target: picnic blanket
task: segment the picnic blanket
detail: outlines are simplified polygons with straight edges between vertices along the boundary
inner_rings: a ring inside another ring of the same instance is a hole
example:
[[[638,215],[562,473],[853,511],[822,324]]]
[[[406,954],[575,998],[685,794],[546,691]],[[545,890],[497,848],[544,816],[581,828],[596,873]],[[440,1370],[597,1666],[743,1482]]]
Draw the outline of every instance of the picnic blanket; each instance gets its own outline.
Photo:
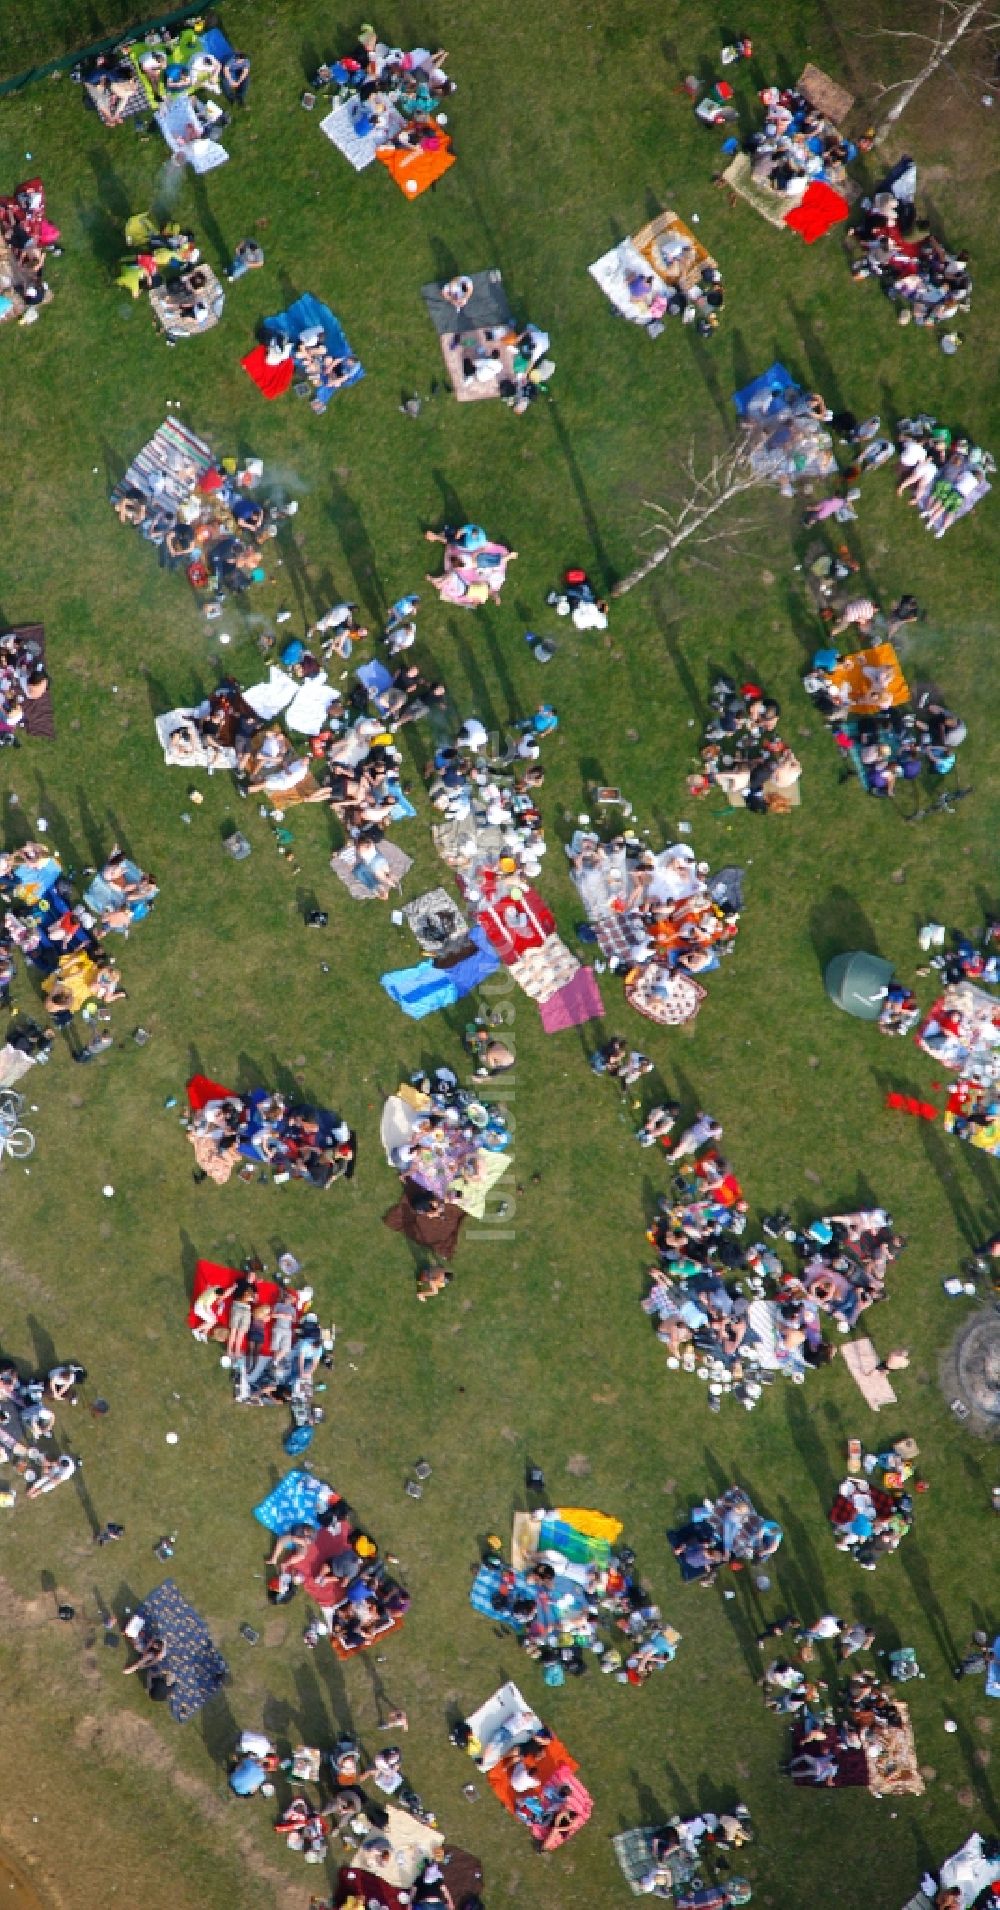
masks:
[[[960,1890],[962,1910],[970,1910],[982,1900],[987,1902],[990,1886],[1000,1882],[1000,1856],[986,1854],[986,1846],[980,1833],[974,1832],[962,1847],[943,1862],[937,1872],[941,1890],[956,1889]],[[933,1903],[921,1889],[904,1905],[904,1910],[933,1910]]]
[[[812,180],[799,202],[786,213],[782,222],[788,228],[799,233],[806,244],[812,244],[822,237],[835,225],[848,217],[850,208],[848,200],[823,180]]]
[[[284,311],[263,320],[262,329],[265,337],[286,337],[296,344],[306,332],[317,329],[321,331],[326,349],[336,361],[354,357],[340,321],[328,306],[311,294],[305,293]],[[363,366],[356,360],[349,374],[338,386],[318,384],[314,389],[315,398],[325,404],[337,390],[345,389],[361,380],[365,375]],[[277,395],[265,392],[266,396]]]
[[[154,115],[157,124],[171,152],[182,156],[196,174],[205,174],[226,163],[229,155],[225,148],[207,133],[205,117],[188,95],[177,95],[163,102]]]
[[[777,193],[771,186],[753,180],[751,156],[740,151],[724,170],[721,176],[726,185],[771,225],[779,229],[785,225],[788,200],[786,195]]]
[[[793,1735],[794,1752],[818,1756],[828,1753],[836,1759],[837,1769],[832,1788],[869,1788],[868,1763],[863,1749],[841,1746],[838,1731],[831,1725],[826,1730],[822,1739],[814,1738],[807,1745],[802,1743],[805,1727],[797,1726]],[[797,1787],[814,1790],[818,1787],[806,1776],[797,1776],[793,1780]]]
[[[404,121],[391,105],[380,125],[376,125],[359,100],[352,98],[337,103],[320,123],[320,130],[341,153],[356,172],[360,172],[373,163],[386,137],[393,137],[403,129]]]
[[[613,1840],[613,1847],[620,1869],[634,1895],[647,1894],[643,1881],[656,1867],[669,1872],[671,1885],[675,1889],[691,1880],[697,1872],[697,1861],[687,1850],[681,1848],[658,1860],[654,1855],[653,1840],[663,1832],[664,1826],[635,1827],[620,1833]]]
[[[449,380],[459,401],[468,402],[500,397],[504,378],[514,385],[515,327],[499,270],[493,269],[469,275],[474,294],[459,311],[443,296],[439,284],[427,284],[420,289],[438,337]]]
[[[297,1525],[316,1526],[320,1513],[339,1500],[339,1496],[330,1485],[304,1470],[291,1470],[254,1509],[253,1517],[277,1537],[291,1532]]]
[[[605,1010],[597,980],[591,968],[579,965],[571,979],[538,1003],[541,1020],[546,1034],[585,1024],[589,1020],[603,1017]]]
[[[291,386],[295,377],[295,367],[292,357],[287,357],[275,362],[270,362],[267,346],[260,342],[241,358],[240,365],[267,401],[274,401],[283,395]]]
[[[148,498],[156,497],[175,509],[193,495],[201,477],[214,466],[214,459],[208,444],[176,419],[167,419],[140,450],[112,492],[112,503],[136,489]]]
[[[194,1301],[206,1290],[213,1287],[230,1288],[242,1278],[239,1271],[220,1264],[199,1259],[196,1264],[191,1293],[192,1305],[188,1312],[187,1321],[190,1328],[203,1328],[204,1323],[193,1307]],[[284,1291],[275,1280],[258,1279],[256,1283],[256,1303],[270,1308]],[[217,1338],[224,1338],[228,1327],[231,1307],[231,1295],[215,1301],[214,1312]],[[272,1323],[269,1319],[265,1322],[261,1353],[267,1357],[271,1352]]]
[[[363,859],[358,859],[355,845],[351,843],[331,858],[330,868],[355,900],[381,899],[377,879]],[[380,862],[385,865],[385,874],[394,888],[399,889],[414,860],[390,841],[383,839],[378,845],[377,853]]]
[[[149,301],[154,314],[168,339],[175,340],[199,334],[213,328],[218,323],[224,309],[225,295],[219,280],[207,264],[202,260],[188,277],[187,288],[190,293],[194,293],[206,309],[204,317],[184,316],[178,310],[173,294],[176,287],[168,283],[152,284],[149,289]]]
[[[416,1186],[404,1180],[402,1198],[383,1215],[383,1224],[418,1245],[446,1261],[450,1260],[456,1250],[466,1215],[456,1204],[447,1204],[441,1213],[433,1216],[422,1212],[412,1204],[411,1196]]]
[[[33,737],[54,740],[56,735],[51,687],[47,687],[43,696],[36,699],[24,699],[23,733]],[[40,662],[45,663],[46,646],[44,626],[39,623],[20,626],[12,626],[0,633],[4,635],[11,634],[34,646]]]
[[[874,714],[886,707],[899,707],[910,701],[910,691],[893,644],[884,642],[842,657],[830,674],[837,693],[847,689],[849,699],[846,707],[853,714]],[[867,672],[879,672],[874,679]]]
[[[854,96],[811,62],[806,64],[797,82],[796,88],[819,113],[834,126],[839,126],[849,115],[854,105]]]
[[[471,952],[460,961],[441,968],[429,960],[411,967],[385,973],[380,978],[380,985],[409,1018],[418,1020],[444,1007],[450,1006],[470,993],[501,966],[501,961],[482,929],[475,925],[470,933]]]
[[[652,962],[645,967],[634,970],[625,980],[625,999],[641,1014],[661,1026],[681,1026],[695,1019],[708,992],[692,976],[675,971],[669,972]]]
[[[161,1638],[166,1646],[163,1668],[173,1674],[175,1679],[168,1701],[171,1713],[178,1722],[188,1722],[220,1690],[228,1675],[228,1664],[214,1644],[205,1623],[196,1610],[180,1593],[175,1581],[167,1579],[143,1600],[137,1611],[143,1620],[148,1636]]]
[[[946,987],[934,1004],[914,1037],[917,1045],[939,1066],[957,1072],[989,1072],[992,1053],[1000,1044],[1000,1002],[972,983],[964,981]]]
[[[131,74],[127,80],[123,78],[116,83],[116,89],[113,96],[107,79],[98,78],[85,79],[83,83],[84,92],[89,103],[96,111],[103,124],[107,126],[117,125],[121,120],[138,117],[147,111],[150,102],[137,74]]]
[[[878,1370],[878,1354],[871,1340],[865,1336],[844,1343],[841,1349],[842,1357],[845,1366],[861,1392],[866,1404],[873,1411],[878,1412],[882,1406],[897,1404],[897,1396],[887,1375]]]
[[[469,925],[457,904],[440,885],[423,893],[405,906],[402,913],[421,950],[436,957],[464,948],[469,941]]]
[[[375,155],[408,198],[414,198],[436,185],[455,162],[450,135],[438,128],[434,135],[435,146],[429,151],[422,146],[416,150],[393,146],[380,146]]]
[[[881,1725],[865,1728],[864,1734],[869,1786],[874,1797],[924,1794],[926,1786],[918,1768],[916,1747],[908,1706],[896,1698],[895,1704],[902,1721],[899,1727]]]
[[[209,748],[200,740],[195,725],[195,719],[208,713],[208,702],[196,707],[179,707],[164,713],[154,719],[154,726],[167,765],[188,768],[219,768],[233,770],[237,767],[236,749],[213,744]],[[174,738],[184,742],[183,753],[174,748]]]
[[[428,283],[421,287],[421,295],[438,336],[443,340],[448,334],[507,328],[512,324],[512,314],[503,286],[501,272],[496,269],[489,269],[467,275],[473,286],[472,296],[459,312],[442,294],[442,286],[437,283]]]

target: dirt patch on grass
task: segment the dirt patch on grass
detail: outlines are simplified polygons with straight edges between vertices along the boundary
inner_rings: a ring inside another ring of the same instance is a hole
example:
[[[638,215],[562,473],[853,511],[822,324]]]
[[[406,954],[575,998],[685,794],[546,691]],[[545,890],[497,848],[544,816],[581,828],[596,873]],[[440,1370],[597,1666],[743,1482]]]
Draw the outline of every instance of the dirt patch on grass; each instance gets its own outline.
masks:
[[[81,1751],[109,1762],[124,1760],[166,1778],[179,1796],[196,1809],[204,1824],[224,1835],[228,1849],[235,1847],[246,1870],[273,1890],[276,1910],[301,1910],[301,1889],[286,1878],[278,1868],[263,1858],[253,1845],[251,1827],[232,1814],[227,1800],[217,1795],[206,1781],[175,1766],[172,1754],[148,1719],[120,1710],[106,1716],[83,1715],[74,1728],[74,1742]]]

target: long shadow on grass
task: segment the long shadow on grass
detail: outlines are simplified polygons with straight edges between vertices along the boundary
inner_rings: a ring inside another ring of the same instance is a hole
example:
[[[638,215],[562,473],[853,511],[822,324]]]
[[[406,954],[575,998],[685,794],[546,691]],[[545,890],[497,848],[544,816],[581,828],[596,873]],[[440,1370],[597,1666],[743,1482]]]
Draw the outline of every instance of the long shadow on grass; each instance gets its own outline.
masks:
[[[805,309],[788,300],[786,307],[798,330],[811,379],[815,388],[821,391],[829,406],[836,412],[845,409],[843,394],[836,369],[817,333],[817,323]]]
[[[239,1737],[237,1723],[227,1696],[221,1690],[211,1698],[199,1715],[199,1726],[202,1738],[212,1762],[219,1767],[224,1766]]]
[[[80,204],[78,208],[81,225],[88,232],[95,258],[109,269],[116,265],[122,253],[124,242],[124,226],[132,211],[130,195],[109,162],[104,147],[92,147],[87,155],[96,186],[96,203]]]
[[[39,1374],[50,1372],[57,1363],[56,1347],[48,1331],[33,1314],[28,1314],[26,1322],[33,1343],[36,1367]]]
[[[879,951],[876,930],[857,899],[841,886],[835,886],[813,906],[809,916],[809,932],[818,965],[822,973],[834,955],[849,950],[860,950],[878,955]]]
[[[988,1217],[991,1211],[992,1190],[989,1185],[983,1186],[984,1206],[981,1212],[973,1205],[959,1180],[960,1142],[951,1143],[932,1121],[917,1118],[915,1123],[928,1164],[952,1210],[957,1228],[970,1248],[976,1249],[989,1232]],[[892,1090],[923,1101],[924,1095],[919,1085],[898,1076],[892,1077],[874,1068],[871,1075],[883,1096]],[[900,1119],[913,1118],[901,1114]]]
[[[699,337],[693,326],[686,329],[686,337],[694,364],[700,375],[724,428],[729,429],[734,421],[731,398],[723,392],[718,372],[712,358],[712,342]]]
[[[672,664],[679,684],[696,719],[703,717],[705,709],[705,700],[695,676],[683,652],[681,645],[681,620],[672,617],[663,598],[657,593],[653,605],[653,612],[664,648]]]
[[[192,194],[197,211],[197,230],[206,235],[216,254],[216,269],[221,272],[232,259],[232,249],[228,244],[214,213],[204,177],[194,174],[191,179]]]
[[[77,852],[73,833],[68,816],[55,802],[44,779],[36,774],[37,804],[37,814],[45,819],[48,825],[47,831],[67,874],[74,870],[77,862]]]
[[[600,574],[601,585],[609,589],[616,580],[595,507],[574,450],[572,441],[557,400],[550,399],[548,409],[557,443],[564,460],[571,485],[576,496],[582,518]]]
[[[933,1589],[927,1561],[912,1531],[902,1541],[897,1556],[913,1593],[925,1616],[937,1646],[949,1670],[958,1664],[961,1654],[942,1606]]]
[[[361,512],[344,485],[337,477],[331,475],[328,479],[330,493],[327,514],[339,537],[344,557],[353,578],[359,601],[369,614],[380,621],[384,621],[386,610],[385,590],[378,572],[374,548]]]
[[[99,868],[104,860],[105,832],[90,806],[88,788],[80,784],[77,791],[77,801],[80,818],[80,823],[91,864]]]

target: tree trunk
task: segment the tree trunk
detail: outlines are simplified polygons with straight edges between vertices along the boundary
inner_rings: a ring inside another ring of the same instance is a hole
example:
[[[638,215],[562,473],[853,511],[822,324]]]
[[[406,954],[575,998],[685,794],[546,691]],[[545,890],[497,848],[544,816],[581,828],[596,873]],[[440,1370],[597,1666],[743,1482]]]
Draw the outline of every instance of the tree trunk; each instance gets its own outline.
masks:
[[[919,90],[947,61],[954,49],[965,36],[985,6],[985,0],[971,0],[959,14],[949,35],[940,41],[929,59],[919,73],[903,86],[893,105],[888,109],[877,136],[877,144],[885,139],[906,110]]]
[[[672,554],[675,547],[675,541],[671,538],[654,549],[641,564],[613,586],[610,593],[611,597],[616,599],[626,594],[644,580]]]

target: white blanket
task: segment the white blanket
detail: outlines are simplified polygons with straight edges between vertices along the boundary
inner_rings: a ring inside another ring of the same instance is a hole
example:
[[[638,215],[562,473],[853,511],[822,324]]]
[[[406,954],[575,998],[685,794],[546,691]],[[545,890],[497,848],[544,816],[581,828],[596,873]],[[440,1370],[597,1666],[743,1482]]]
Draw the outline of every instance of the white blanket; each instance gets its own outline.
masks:
[[[156,731],[167,765],[194,769],[232,770],[237,767],[236,750],[218,745],[206,746],[198,737],[193,720],[208,713],[208,702],[194,708],[179,707],[155,718]],[[189,741],[192,748],[181,751],[172,742],[175,736]]]
[[[190,96],[176,96],[164,102],[156,112],[155,117],[165,140],[173,153],[180,154],[196,173],[201,174],[214,170],[228,160],[229,154],[218,142],[204,134],[201,121]]]

